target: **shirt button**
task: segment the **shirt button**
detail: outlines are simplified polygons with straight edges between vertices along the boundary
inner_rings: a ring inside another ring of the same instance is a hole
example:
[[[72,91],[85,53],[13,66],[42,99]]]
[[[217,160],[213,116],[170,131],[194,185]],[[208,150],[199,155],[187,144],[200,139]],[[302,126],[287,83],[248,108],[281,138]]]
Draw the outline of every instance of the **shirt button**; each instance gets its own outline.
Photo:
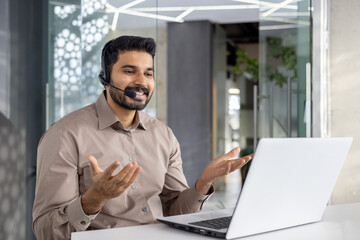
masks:
[[[145,206],[143,209],[142,207],[142,212],[147,212],[147,208]]]
[[[129,157],[129,161],[132,162],[133,162],[133,158],[131,157]]]
[[[131,185],[131,189],[136,189],[136,186],[135,185]]]
[[[126,135],[127,133],[126,129],[125,131],[124,129],[123,134]]]
[[[83,225],[85,225],[87,223],[84,221],[79,222]]]

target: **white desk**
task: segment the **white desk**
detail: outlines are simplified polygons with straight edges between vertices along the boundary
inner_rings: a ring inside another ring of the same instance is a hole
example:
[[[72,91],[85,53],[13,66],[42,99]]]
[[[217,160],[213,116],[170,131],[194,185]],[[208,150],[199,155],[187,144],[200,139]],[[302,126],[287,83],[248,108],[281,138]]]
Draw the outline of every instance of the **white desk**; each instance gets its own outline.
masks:
[[[337,205],[327,207],[323,216],[323,220],[320,222],[262,234],[241,238],[241,240],[312,240],[360,240],[360,203],[355,203],[351,204]],[[159,224],[155,224],[131,227],[109,229],[72,233],[72,240],[119,240],[123,239],[140,240],[152,240],[167,239],[171,240],[214,239],[214,240],[218,238],[209,237],[172,228],[160,223]]]

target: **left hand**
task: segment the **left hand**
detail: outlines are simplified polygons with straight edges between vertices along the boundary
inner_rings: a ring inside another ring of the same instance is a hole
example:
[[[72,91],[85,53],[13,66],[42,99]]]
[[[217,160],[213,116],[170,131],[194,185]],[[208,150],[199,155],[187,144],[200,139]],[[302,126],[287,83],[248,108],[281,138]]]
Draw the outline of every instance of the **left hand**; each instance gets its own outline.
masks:
[[[231,158],[236,156],[240,152],[240,148],[237,147],[232,150],[226,154],[222,156],[211,161],[207,166],[197,182],[195,186],[196,190],[201,194],[205,195],[208,191],[213,183],[216,179],[226,175],[244,166],[248,161],[252,159],[254,154],[247,155],[247,156],[235,159],[229,160]]]

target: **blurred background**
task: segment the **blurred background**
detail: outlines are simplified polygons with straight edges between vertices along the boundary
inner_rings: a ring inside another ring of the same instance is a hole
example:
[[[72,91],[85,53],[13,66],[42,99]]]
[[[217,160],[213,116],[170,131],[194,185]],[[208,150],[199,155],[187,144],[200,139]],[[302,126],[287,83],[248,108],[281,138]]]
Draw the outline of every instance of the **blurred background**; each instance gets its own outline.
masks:
[[[98,79],[102,46],[109,40],[121,35],[135,35],[155,38],[157,45],[155,68],[156,90],[152,99],[145,111],[170,126],[180,142],[182,153],[184,171],[189,185],[193,185],[209,161],[238,146],[242,149],[240,156],[253,153],[260,138],[269,137],[334,137],[349,136],[355,139],[328,204],[339,204],[360,201],[360,110],[359,104],[360,100],[360,50],[357,46],[360,33],[356,23],[360,22],[360,2],[356,0],[260,0],[80,0],[62,0],[56,1],[34,0],[0,0],[0,235],[0,239],[35,239],[32,232],[32,210],[36,173],[36,150],[39,139],[50,125],[68,113],[96,101],[103,88]],[[216,191],[204,210],[234,206],[237,197],[246,178],[248,166],[216,182]]]

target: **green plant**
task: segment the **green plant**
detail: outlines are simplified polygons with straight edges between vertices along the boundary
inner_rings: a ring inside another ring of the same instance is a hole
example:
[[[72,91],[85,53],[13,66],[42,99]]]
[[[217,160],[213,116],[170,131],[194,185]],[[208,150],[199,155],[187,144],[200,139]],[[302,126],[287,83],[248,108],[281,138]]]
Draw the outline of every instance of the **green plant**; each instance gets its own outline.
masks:
[[[275,81],[275,84],[282,88],[285,83],[287,83],[288,79],[293,80],[297,78],[297,67],[296,50],[294,46],[284,46],[282,43],[282,39],[278,38],[268,38],[267,43],[268,50],[267,59],[267,63],[266,68],[267,78],[271,81]],[[278,70],[281,65],[282,71]]]
[[[291,80],[296,80],[297,76],[297,65],[296,50],[293,44],[288,44],[288,46],[283,45],[283,40],[280,38],[271,37],[273,38],[268,38],[266,42],[268,51],[267,55],[266,68],[266,76],[269,81],[274,81],[277,86],[281,87],[288,82],[288,77]],[[244,76],[248,80],[254,83],[257,83],[259,78],[259,64],[257,58],[250,58],[245,51],[237,51],[236,54],[237,58],[236,63],[232,68],[234,76]],[[294,40],[289,36],[283,36],[283,39],[290,39],[289,42]]]
[[[258,60],[255,58],[251,58],[247,55],[245,51],[238,51],[236,52],[237,58],[236,63],[233,67],[233,74],[236,76],[243,76],[248,80],[253,82],[256,83],[258,82],[259,74],[259,67]]]

